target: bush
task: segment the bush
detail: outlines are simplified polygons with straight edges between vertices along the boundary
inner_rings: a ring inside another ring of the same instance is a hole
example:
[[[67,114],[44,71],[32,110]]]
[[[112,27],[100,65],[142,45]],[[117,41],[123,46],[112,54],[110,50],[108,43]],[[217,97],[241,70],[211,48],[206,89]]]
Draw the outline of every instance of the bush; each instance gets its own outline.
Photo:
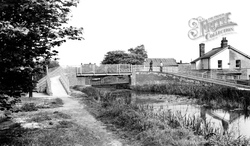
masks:
[[[25,103],[25,104],[21,106],[21,111],[27,112],[30,111],[37,111],[38,109],[35,104],[36,103]]]
[[[90,99],[99,100],[101,95],[100,94],[99,90],[95,88],[91,87],[85,87],[87,88],[82,88],[82,90],[81,91],[87,95],[88,95],[88,96]]]
[[[71,119],[71,116],[61,112],[56,111],[52,114],[55,114],[55,116],[60,118],[67,119]]]
[[[62,99],[58,98],[57,98],[53,100],[52,99],[51,104],[58,105],[63,105],[64,104]]]
[[[76,85],[72,87],[72,89],[80,91],[84,88],[86,88],[82,85]]]
[[[38,122],[36,123],[40,122],[52,120],[52,119],[49,115],[49,113],[45,112],[41,113],[39,113],[35,115],[35,116],[28,120],[28,121],[33,122]]]
[[[60,124],[58,126],[57,124],[57,128],[69,128],[73,127],[74,123],[70,121],[66,121],[65,120],[57,122]]]
[[[127,104],[130,104],[132,99],[130,98],[132,98],[131,91],[129,90],[118,90],[114,91],[108,91],[101,93],[101,101],[105,103],[117,102],[120,103],[125,104],[123,103]]]
[[[14,105],[18,102],[20,102],[20,98],[17,96],[11,96],[0,93],[0,111],[8,110],[12,111],[16,109],[13,109]]]

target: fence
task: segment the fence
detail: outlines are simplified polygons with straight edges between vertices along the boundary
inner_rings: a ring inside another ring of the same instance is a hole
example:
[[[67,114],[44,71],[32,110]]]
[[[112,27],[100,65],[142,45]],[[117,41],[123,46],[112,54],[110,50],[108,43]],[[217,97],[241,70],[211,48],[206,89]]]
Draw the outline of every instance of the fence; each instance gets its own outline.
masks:
[[[132,72],[132,65],[128,64],[111,64],[96,66],[98,65],[89,64],[91,65],[84,65],[77,68],[76,71],[77,74],[106,74],[119,73],[117,74],[122,73],[128,73]]]
[[[176,66],[165,66],[167,67],[163,67],[162,72],[166,72],[177,73],[178,71],[178,67]],[[138,71],[149,71],[150,67],[142,65],[134,65],[132,66],[133,70]],[[160,67],[152,67],[152,70],[158,72],[160,72]]]
[[[232,79],[230,78],[229,80],[224,74],[226,74],[228,72],[230,72],[230,70],[217,71],[215,70],[208,70],[210,71],[205,71],[201,72],[197,71],[187,71],[179,72],[176,74],[183,76],[195,78],[199,78],[200,80],[207,81],[213,83],[217,83],[223,85],[234,87],[238,87],[245,88],[249,89],[250,87],[250,82],[248,80]],[[224,73],[223,75],[220,75],[220,73]]]
[[[202,78],[211,79],[223,81],[232,83],[236,83],[236,80],[231,78],[225,78],[227,77],[219,74],[223,72],[219,71],[213,71],[215,70],[204,71],[200,72],[202,71],[194,71],[190,70],[192,71],[180,71],[177,73],[182,74],[183,74],[191,76],[201,77]],[[225,74],[228,71],[224,71]]]
[[[101,65],[99,66],[92,64],[88,65],[84,65],[76,68],[76,73],[79,74],[102,74],[123,73],[130,73],[133,71],[149,71],[149,67],[143,65],[139,65],[121,64],[111,64]],[[177,73],[178,71],[178,67],[176,66],[166,66],[168,67],[163,67],[163,72],[170,72]],[[153,71],[161,72],[160,71],[160,67],[153,67]]]
[[[69,79],[64,75],[63,70],[60,66],[60,73],[59,71],[60,77],[59,79],[64,88],[68,95],[70,93],[69,84]]]

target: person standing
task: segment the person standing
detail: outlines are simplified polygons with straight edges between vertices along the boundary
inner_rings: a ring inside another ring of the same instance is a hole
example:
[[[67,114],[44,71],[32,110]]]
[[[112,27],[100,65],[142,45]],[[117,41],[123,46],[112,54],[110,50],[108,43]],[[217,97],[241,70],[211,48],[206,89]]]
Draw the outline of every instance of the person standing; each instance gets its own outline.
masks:
[[[163,68],[163,64],[161,60],[160,65],[160,72],[162,72]]]
[[[153,71],[152,65],[153,67],[153,61],[151,59],[150,63],[150,67],[149,71]]]

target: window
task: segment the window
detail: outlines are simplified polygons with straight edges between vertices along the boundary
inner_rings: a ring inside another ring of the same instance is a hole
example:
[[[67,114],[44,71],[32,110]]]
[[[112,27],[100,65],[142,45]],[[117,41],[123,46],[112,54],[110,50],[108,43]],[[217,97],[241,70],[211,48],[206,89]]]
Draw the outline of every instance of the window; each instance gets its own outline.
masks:
[[[239,68],[241,67],[241,60],[236,60],[236,67]]]
[[[221,70],[222,66],[222,60],[218,60],[218,68],[220,68]]]

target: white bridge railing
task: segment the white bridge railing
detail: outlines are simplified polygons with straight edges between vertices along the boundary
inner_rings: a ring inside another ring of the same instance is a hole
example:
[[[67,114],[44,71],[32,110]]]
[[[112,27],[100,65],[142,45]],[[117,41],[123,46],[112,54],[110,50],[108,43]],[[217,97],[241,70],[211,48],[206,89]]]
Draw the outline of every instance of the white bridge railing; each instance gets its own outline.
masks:
[[[122,64],[107,64],[98,66],[94,64],[84,64],[86,65],[81,65],[81,66],[76,68],[76,73],[77,75],[86,74],[118,74],[127,73],[131,73],[134,71],[149,71],[149,67],[148,66],[140,65]],[[177,73],[178,71],[178,67],[174,66],[175,67],[170,66],[168,67],[163,67],[163,72],[168,72]],[[160,67],[153,67],[153,71],[160,72]]]
[[[98,66],[94,64],[91,64],[87,65],[83,65],[79,67],[77,67],[76,72],[78,74],[112,74],[116,73],[114,74],[127,73],[131,73],[132,71],[132,65],[128,64],[110,64],[102,65]]]

